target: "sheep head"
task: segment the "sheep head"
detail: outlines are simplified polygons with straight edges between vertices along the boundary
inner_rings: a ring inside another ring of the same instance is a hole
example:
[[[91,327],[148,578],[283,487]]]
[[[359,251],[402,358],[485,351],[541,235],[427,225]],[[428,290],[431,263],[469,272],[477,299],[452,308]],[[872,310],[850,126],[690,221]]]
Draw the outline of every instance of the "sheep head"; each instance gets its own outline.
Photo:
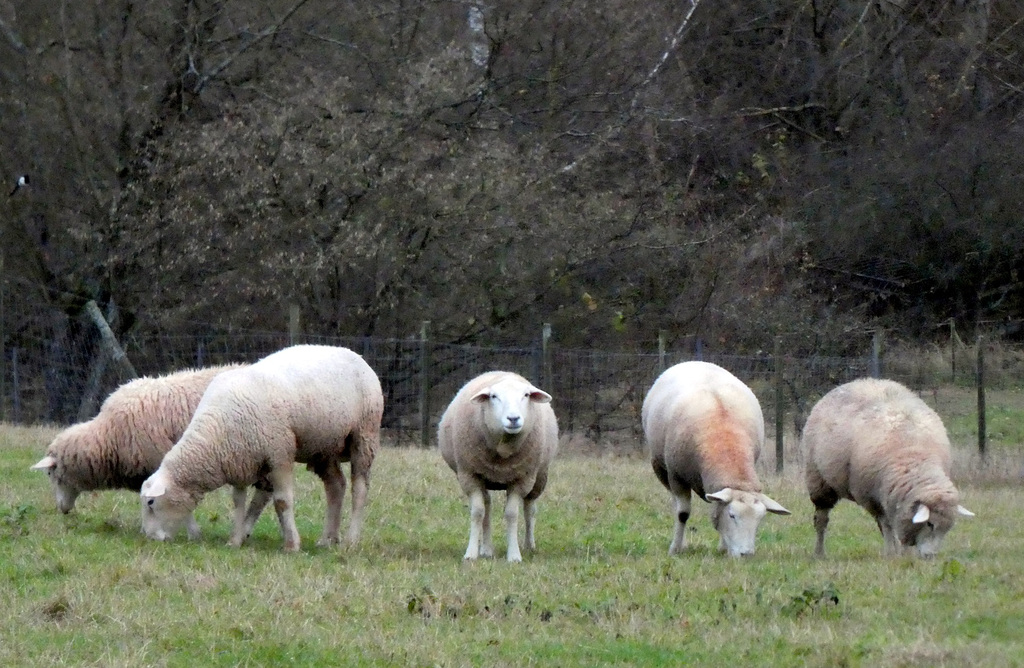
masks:
[[[141,490],[142,531],[149,538],[162,541],[172,539],[188,521],[198,502],[174,484],[164,469],[160,468],[143,483]]]
[[[520,433],[529,428],[530,403],[549,403],[552,398],[549,394],[518,378],[505,378],[480,391],[471,398],[475,404],[487,404],[484,408],[484,419],[488,429],[493,433],[501,433],[512,436]]]
[[[66,480],[57,458],[49,454],[30,468],[34,470],[44,471],[48,476],[55,495],[58,510],[63,514],[67,514],[74,508],[76,500],[81,490],[76,487]]]
[[[712,503],[711,519],[714,526],[720,535],[720,547],[734,557],[754,555],[757,528],[767,512],[784,515],[791,514],[788,510],[769,497],[759,492],[750,492],[727,488],[706,495],[705,500]]]
[[[945,536],[952,527],[958,515],[973,517],[974,513],[957,503],[939,499],[928,504],[921,502],[913,505],[914,514],[908,521],[901,522],[902,533],[901,542],[905,548],[914,547],[920,557],[928,559],[937,555]]]

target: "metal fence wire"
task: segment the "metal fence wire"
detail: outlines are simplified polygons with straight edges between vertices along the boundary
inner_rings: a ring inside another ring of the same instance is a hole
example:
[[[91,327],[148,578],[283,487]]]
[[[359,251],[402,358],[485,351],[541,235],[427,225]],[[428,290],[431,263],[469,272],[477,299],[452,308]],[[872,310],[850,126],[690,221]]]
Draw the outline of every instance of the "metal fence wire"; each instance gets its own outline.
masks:
[[[785,428],[799,430],[807,410],[819,396],[836,385],[870,373],[871,357],[788,357],[768,354],[750,355],[719,354],[699,345],[686,350],[634,353],[571,349],[545,344],[546,337],[524,347],[492,347],[435,343],[423,337],[403,339],[303,335],[300,342],[342,346],[359,352],[380,377],[385,397],[384,429],[394,443],[433,443],[437,422],[451,398],[467,380],[488,370],[501,369],[520,373],[553,396],[561,432],[590,440],[640,444],[640,411],[645,394],[662,369],[682,361],[699,358],[727,368],[751,386],[761,401],[770,438],[773,434],[777,398],[781,397],[787,417]],[[40,329],[36,338],[21,337],[17,346],[4,346],[0,391],[0,418],[13,423],[65,425],[93,417],[104,397],[130,378],[111,360],[98,335],[89,335],[85,322],[69,321],[52,324],[49,331]],[[129,335],[119,342],[138,375],[162,375],[176,370],[235,362],[253,362],[300,339],[285,332],[224,331],[201,335]],[[785,392],[776,392],[781,382]]]

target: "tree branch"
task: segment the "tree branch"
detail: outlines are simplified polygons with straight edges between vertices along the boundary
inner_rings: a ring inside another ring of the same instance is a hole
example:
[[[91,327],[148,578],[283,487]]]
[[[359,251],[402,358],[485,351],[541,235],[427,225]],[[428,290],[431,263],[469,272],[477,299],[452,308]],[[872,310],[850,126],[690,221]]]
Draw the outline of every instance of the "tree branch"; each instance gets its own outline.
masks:
[[[693,15],[700,4],[701,0],[689,0],[690,5],[689,9],[674,32],[669,45],[641,83],[637,86],[628,111],[623,113],[616,122],[607,127],[599,143],[607,142],[618,134],[635,114],[642,92],[654,79],[658,75],[671,54],[675,52],[685,31],[688,26]],[[575,160],[559,169],[558,173],[568,173],[575,169],[581,160],[593,152],[592,148]]]
[[[208,83],[233,64],[236,59],[257,44],[268,37],[275,35],[283,26],[308,0],[298,0],[285,14],[281,19],[271,26],[258,33],[251,39],[242,45],[232,54],[227,57],[219,64],[201,76],[194,88],[193,93],[199,95]]]

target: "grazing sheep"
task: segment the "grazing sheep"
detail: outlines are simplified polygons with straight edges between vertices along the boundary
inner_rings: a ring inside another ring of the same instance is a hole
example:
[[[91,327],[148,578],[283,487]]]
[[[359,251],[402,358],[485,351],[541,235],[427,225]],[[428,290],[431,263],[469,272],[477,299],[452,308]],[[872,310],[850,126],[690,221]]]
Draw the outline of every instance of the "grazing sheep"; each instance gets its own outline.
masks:
[[[642,423],[655,475],[674,497],[676,510],[675,533],[669,551],[674,556],[686,547],[685,528],[690,515],[691,489],[711,505],[711,522],[720,535],[719,547],[733,556],[754,554],[757,527],[767,512],[788,515],[789,511],[762,493],[755,466],[765,436],[762,412],[755,395],[745,384],[723,368],[706,362],[692,361],[675,365],[661,374],[647,394],[642,409]]]
[[[47,472],[61,513],[70,513],[80,492],[105,489],[128,489],[138,491],[146,477],[156,471],[164,457],[185,430],[205,390],[216,375],[241,365],[227,365],[195,370],[185,370],[163,376],[139,378],[122,385],[105,400],[98,414],[90,420],[76,424],[60,432],[47,448],[46,456],[30,468]],[[189,537],[197,538],[199,530],[193,518],[188,517]]]
[[[522,560],[518,538],[519,504],[523,505],[526,526],[525,541],[528,549],[535,550],[536,501],[546,486],[549,464],[556,454],[558,442],[558,425],[550,404],[551,396],[535,387],[520,375],[492,370],[467,382],[454,397],[441,418],[438,435],[440,453],[455,474],[470,504],[470,537],[464,560],[493,556],[489,490],[506,490],[505,517],[507,541],[507,560],[514,563]]]
[[[352,515],[345,541],[352,545],[359,541],[371,466],[379,445],[383,398],[378,378],[362,357],[345,348],[326,346],[302,345],[286,348],[268,356],[247,368],[222,374],[211,383],[187,429],[156,472],[142,484],[141,495],[144,533],[161,541],[173,537],[183,521],[206,493],[228,484],[234,488],[235,514],[231,545],[238,546],[247,538],[265,503],[273,496],[286,551],[298,551],[301,542],[294,520],[294,463],[303,463],[324,481],[327,504],[324,528],[317,545],[337,544],[346,481],[339,464],[351,461]],[[246,488],[265,479],[272,492],[257,492],[247,515],[244,510]]]
[[[850,499],[867,510],[875,519],[884,540],[886,554],[899,555],[905,546],[914,546],[922,557],[934,557],[957,515],[974,516],[959,504],[959,493],[950,479],[950,447],[946,431],[938,415],[909,389],[894,381],[866,378],[844,384],[830,391],[813,407],[805,426],[802,443],[806,459],[806,482],[810,497],[815,506],[814,523],[817,535],[815,554],[823,557],[825,535],[831,509],[843,498]]]

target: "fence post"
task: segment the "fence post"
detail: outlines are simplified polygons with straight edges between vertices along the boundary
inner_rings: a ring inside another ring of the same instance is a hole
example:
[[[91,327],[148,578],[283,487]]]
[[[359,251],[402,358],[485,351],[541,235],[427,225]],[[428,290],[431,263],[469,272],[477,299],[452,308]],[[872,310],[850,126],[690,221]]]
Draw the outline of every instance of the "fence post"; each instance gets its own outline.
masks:
[[[288,327],[289,337],[289,344],[291,347],[300,343],[300,318],[301,314],[300,307],[296,304],[291,304],[289,307],[289,323]]]
[[[4,263],[3,256],[4,255],[0,254],[0,421],[6,421],[7,417],[6,368],[6,351],[5,306],[4,302],[5,298]]]
[[[17,425],[21,420],[21,410],[19,376],[18,357],[18,347],[12,348],[12,394],[13,422]]]
[[[430,321],[422,321],[420,333],[420,393],[419,400],[420,422],[420,447],[427,448],[430,444],[430,417],[429,394],[429,370],[430,362],[428,333]]]
[[[776,336],[774,346],[775,388],[775,434],[776,456],[776,473],[782,473],[784,466],[784,372],[782,354],[782,341],[781,336]]]
[[[658,356],[659,354],[658,368],[659,374],[665,371],[666,367],[666,330],[659,330],[658,339]]]
[[[986,443],[987,439],[986,426],[985,383],[984,372],[985,368],[983,340],[980,334],[977,338],[977,399],[978,421],[978,447],[979,455],[983,461],[986,457]]]
[[[552,333],[552,328],[550,323],[544,323],[542,329],[542,387],[546,391],[551,392],[552,374],[550,351],[550,341]]]
[[[955,322],[951,317],[949,322],[950,338],[951,370],[951,381],[954,385],[956,381],[956,347],[955,343],[956,337]]]
[[[876,379],[881,377],[881,361],[880,361],[882,342],[882,334],[881,330],[874,330],[872,338],[872,349],[870,367],[870,371],[871,377]]]

